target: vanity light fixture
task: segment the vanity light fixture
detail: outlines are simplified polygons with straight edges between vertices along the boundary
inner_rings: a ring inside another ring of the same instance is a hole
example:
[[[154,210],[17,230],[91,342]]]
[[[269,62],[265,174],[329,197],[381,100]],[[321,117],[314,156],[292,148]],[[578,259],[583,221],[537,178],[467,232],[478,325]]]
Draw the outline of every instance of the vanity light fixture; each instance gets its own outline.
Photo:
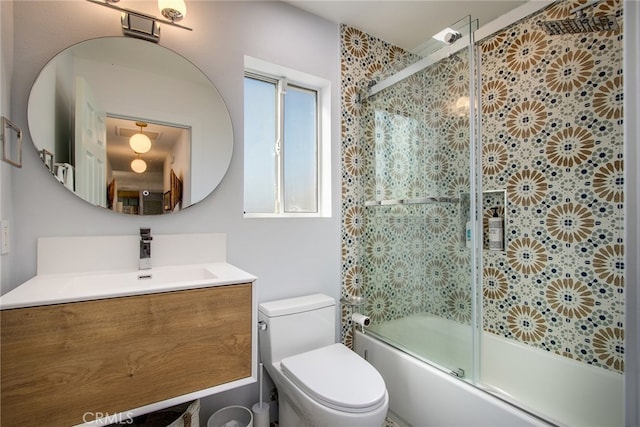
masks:
[[[147,167],[147,165],[145,161],[140,158],[136,158],[131,162],[130,166],[133,171],[139,174],[140,174],[146,171]]]
[[[132,135],[128,143],[135,153],[141,154],[145,153],[149,151],[151,147],[151,141],[148,136],[143,133],[143,128],[148,126],[146,122],[136,122],[136,126],[140,127],[140,132]]]
[[[159,7],[165,19],[160,18],[116,5],[119,0],[86,0],[92,3],[110,8],[122,12],[121,23],[123,32],[125,35],[143,39],[152,42],[158,43],[160,38],[160,29],[159,22],[190,31],[192,31],[191,28],[175,23],[186,15],[186,5],[184,0],[159,0]]]

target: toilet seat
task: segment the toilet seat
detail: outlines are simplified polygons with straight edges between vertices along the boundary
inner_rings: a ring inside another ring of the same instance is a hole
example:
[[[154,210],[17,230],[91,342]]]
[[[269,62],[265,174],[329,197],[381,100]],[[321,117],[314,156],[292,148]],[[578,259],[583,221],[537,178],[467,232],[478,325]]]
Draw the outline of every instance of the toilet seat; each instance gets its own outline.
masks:
[[[385,402],[386,390],[384,380],[375,368],[355,353],[339,343],[282,359],[280,364],[283,374],[308,395],[317,401],[329,407],[343,412],[360,413],[371,411]]]

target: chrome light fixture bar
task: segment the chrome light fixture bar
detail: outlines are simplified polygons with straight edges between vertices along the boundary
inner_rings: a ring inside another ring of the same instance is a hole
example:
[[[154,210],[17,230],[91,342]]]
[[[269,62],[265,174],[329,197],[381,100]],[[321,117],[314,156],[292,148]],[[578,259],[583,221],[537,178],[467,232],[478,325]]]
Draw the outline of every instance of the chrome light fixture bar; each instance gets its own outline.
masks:
[[[164,19],[153,16],[130,9],[121,7],[114,4],[112,0],[86,0],[92,3],[122,12],[122,16],[121,21],[123,32],[126,35],[157,43],[160,38],[160,28],[159,23],[162,23],[190,31],[194,31],[191,28],[181,25],[171,20]]]

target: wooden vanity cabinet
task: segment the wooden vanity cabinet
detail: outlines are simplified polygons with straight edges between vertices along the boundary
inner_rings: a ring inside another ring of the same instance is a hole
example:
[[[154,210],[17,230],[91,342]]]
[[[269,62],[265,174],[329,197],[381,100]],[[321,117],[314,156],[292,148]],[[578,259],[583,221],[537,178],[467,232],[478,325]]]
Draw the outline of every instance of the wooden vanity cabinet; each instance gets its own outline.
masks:
[[[3,426],[70,426],[93,420],[96,413],[111,415],[251,376],[252,346],[252,283],[197,289],[0,311],[0,407],[0,419]]]

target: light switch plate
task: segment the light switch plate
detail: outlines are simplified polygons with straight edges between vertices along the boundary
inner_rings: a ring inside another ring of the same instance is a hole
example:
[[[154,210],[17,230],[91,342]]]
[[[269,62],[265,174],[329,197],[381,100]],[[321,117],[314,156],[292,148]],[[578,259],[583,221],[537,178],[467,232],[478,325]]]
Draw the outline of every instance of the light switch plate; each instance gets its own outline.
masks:
[[[0,223],[0,242],[1,240],[0,249],[0,254],[3,255],[9,253],[10,246],[9,243],[9,220],[2,220]]]

